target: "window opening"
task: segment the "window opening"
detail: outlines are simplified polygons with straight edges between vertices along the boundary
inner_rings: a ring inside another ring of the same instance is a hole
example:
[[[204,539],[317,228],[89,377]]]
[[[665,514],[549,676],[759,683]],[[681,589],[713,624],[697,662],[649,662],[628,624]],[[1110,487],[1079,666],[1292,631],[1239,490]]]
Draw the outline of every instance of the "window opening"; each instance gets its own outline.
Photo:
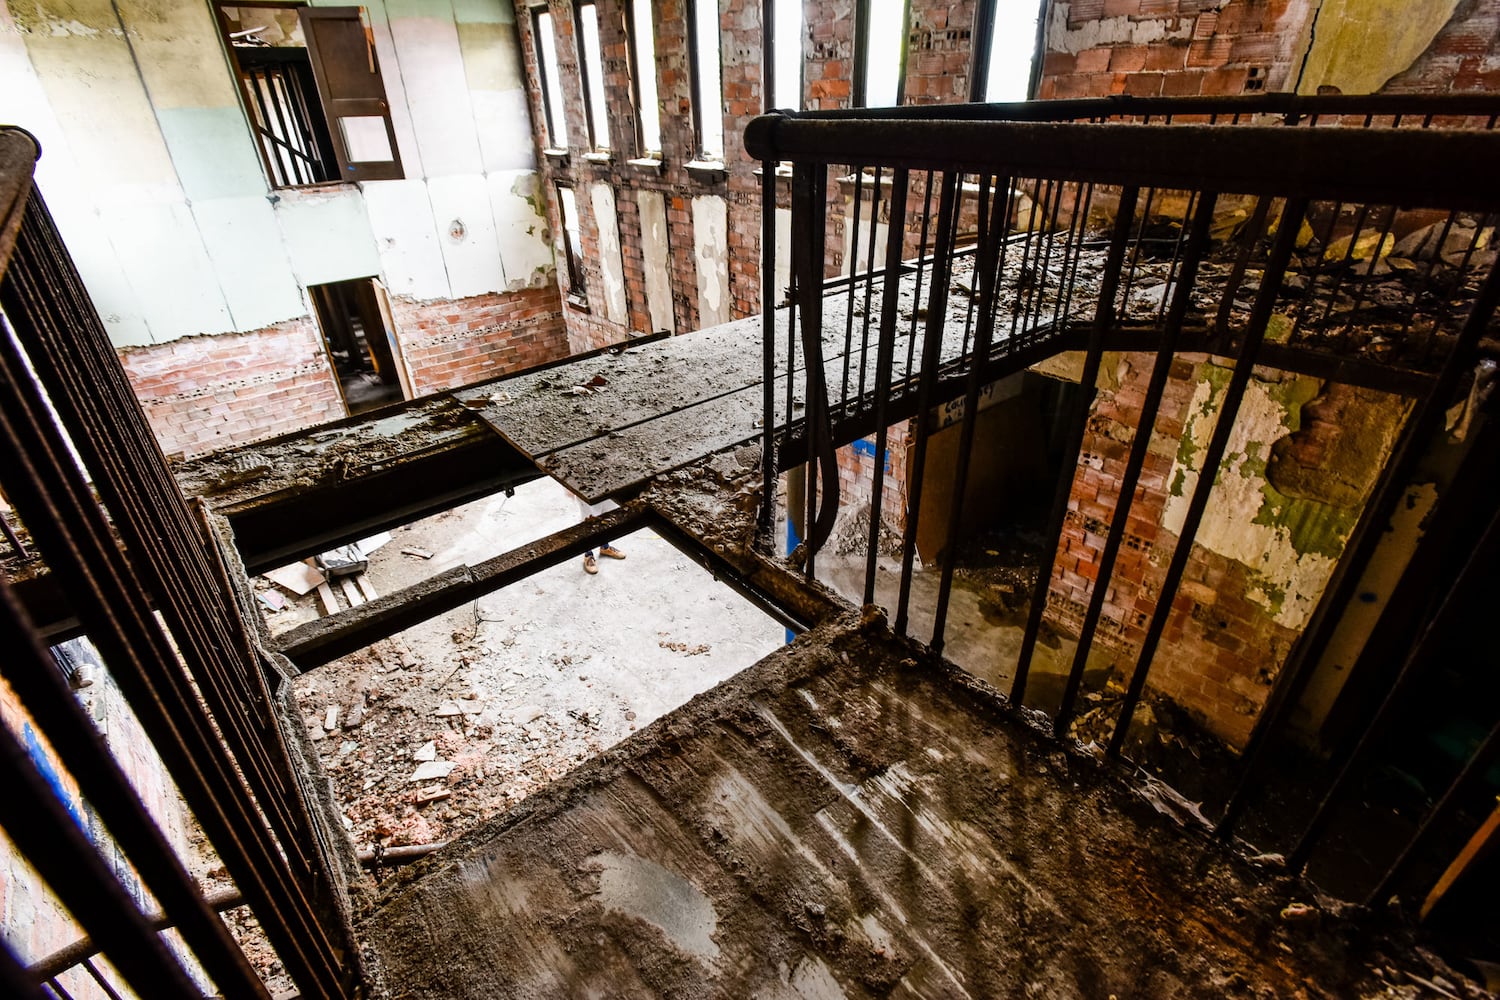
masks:
[[[602,72],[603,57],[600,38],[597,7],[593,0],[582,0],[576,7],[579,44],[578,53],[583,81],[586,114],[592,149],[608,150],[611,146],[608,126],[604,84]]]
[[[536,58],[541,79],[544,114],[549,149],[566,149],[568,140],[560,80],[556,56],[557,52],[552,14],[544,7],[533,7],[531,12]]]
[[[407,398],[404,374],[378,281],[372,277],[309,286],[309,291],[326,346],[348,413],[354,415]]]
[[[372,35],[365,26],[363,7],[308,7],[297,4],[219,4],[219,25],[240,83],[248,118],[274,188],[333,182],[402,178],[403,173]]]
[[[856,68],[853,101],[857,107],[886,107],[900,104],[904,91],[908,10],[906,0],[861,0],[856,13]]]
[[[974,51],[975,59],[970,96],[985,102],[1020,102],[1030,98],[1036,57],[1041,9],[1039,4],[998,0],[985,0],[977,9]]]
[[[660,155],[662,147],[659,102],[656,75],[656,59],[654,47],[654,19],[651,0],[631,0],[629,6],[633,84],[638,126],[638,147],[641,155]]]
[[[692,32],[693,117],[700,155],[703,159],[722,160],[724,155],[722,93],[718,9],[715,0],[696,0],[691,4]]]
[[[581,304],[587,301],[586,288],[583,276],[581,243],[579,219],[574,191],[571,187],[558,183],[557,188],[564,232],[564,241],[569,283],[568,295]]]
[[[803,24],[802,0],[771,0],[770,49],[771,57],[766,63],[769,76],[765,89],[771,100],[766,109],[802,110],[803,62],[802,42]]]

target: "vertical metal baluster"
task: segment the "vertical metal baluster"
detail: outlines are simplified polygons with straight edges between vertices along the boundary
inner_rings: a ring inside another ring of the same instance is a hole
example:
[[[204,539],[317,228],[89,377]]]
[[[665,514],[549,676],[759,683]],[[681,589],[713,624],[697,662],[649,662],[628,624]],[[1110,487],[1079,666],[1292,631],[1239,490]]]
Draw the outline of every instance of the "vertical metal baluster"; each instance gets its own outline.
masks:
[[[1204,196],[1202,207],[1192,218],[1189,250],[1183,276],[1172,298],[1171,317],[1162,333],[1120,487],[1116,506],[1100,560],[1060,706],[1054,720],[1054,732],[1059,735],[1065,733],[1070,723],[1093,639],[1110,585],[1113,569],[1123,542],[1131,509],[1183,324],[1191,301],[1192,285],[1206,245],[1217,194],[1209,193]],[[1170,599],[1164,591],[1162,600]]]
[[[871,503],[869,543],[863,601],[866,605],[874,603],[878,552],[882,519],[884,484],[883,468],[887,459],[887,441],[888,433],[886,409],[890,393],[898,307],[900,297],[902,240],[888,238],[885,265],[881,315],[874,389],[874,405],[876,432],[874,463],[875,483]],[[894,168],[889,213],[892,221],[905,218],[909,176],[907,168]]]
[[[777,464],[775,444],[775,393],[776,385],[775,357],[776,351],[775,310],[778,291],[775,287],[776,261],[775,233],[776,181],[776,160],[766,158],[761,164],[761,213],[762,217],[761,238],[762,384],[762,452],[761,456],[762,490],[758,524],[761,546],[774,547]],[[790,419],[790,397],[786,405]]]
[[[1422,364],[1427,365],[1431,364],[1437,345],[1437,336],[1441,328],[1455,312],[1454,301],[1458,298],[1455,293],[1443,306],[1439,315],[1434,317],[1432,331],[1422,358]],[[1479,220],[1475,228],[1475,236],[1466,250],[1462,263],[1457,269],[1460,283],[1467,274],[1468,276],[1473,256],[1478,246],[1479,238],[1492,223],[1494,216],[1487,214]]]
[[[855,177],[853,200],[854,204],[852,228],[850,233],[849,250],[845,258],[847,290],[846,303],[846,324],[843,354],[843,372],[840,405],[843,415],[847,416],[854,315],[857,263],[859,259],[860,239],[860,224],[863,195],[863,167],[859,165],[850,165]]]
[[[92,959],[85,959],[81,964],[109,1000],[123,1000],[118,993],[101,974],[94,965]]]
[[[908,502],[903,544],[901,577],[896,618],[893,627],[897,635],[906,633],[917,525],[919,519],[930,418],[929,409],[941,359],[941,351],[946,315],[946,295],[950,277],[951,259],[950,255],[955,219],[956,190],[960,179],[950,171],[943,174],[936,239],[937,252],[932,263],[932,280],[917,397],[915,422],[916,432],[912,465],[913,477],[908,486]]]
[[[968,373],[947,535],[942,557],[941,573],[930,647],[940,653],[944,645],[946,619],[959,546],[965,495],[976,427],[984,361],[989,355],[994,326],[993,313],[987,306],[995,293],[998,259],[1003,240],[1003,222],[1009,207],[1010,179],[1006,179],[1004,194],[996,190],[992,208],[989,204],[988,175],[981,177],[977,201],[981,213],[989,211],[994,213],[989,225],[983,228],[985,238],[979,247],[974,274],[974,296],[982,299],[980,324],[975,333],[974,349]]]
[[[1436,648],[1463,625],[1460,616],[1463,595],[1492,573],[1495,557],[1500,544],[1500,510],[1497,510],[1434,614],[1409,652],[1374,716],[1364,729],[1353,750],[1324,796],[1287,859],[1288,870],[1296,874],[1303,869],[1332,816],[1333,808],[1349,791],[1351,781],[1387,732],[1397,712],[1409,706],[1407,695],[1423,667],[1431,660]]]
[[[793,231],[797,246],[798,292],[801,302],[801,337],[804,359],[804,390],[806,397],[804,436],[807,448],[807,519],[804,525],[805,571],[810,579],[815,573],[814,556],[827,537],[837,512],[838,487],[836,462],[829,435],[830,406],[823,354],[823,273],[825,248],[828,168],[822,164],[795,163],[793,170]],[[825,496],[819,499],[820,477]]]
[[[910,391],[910,381],[914,368],[919,314],[921,310],[922,290],[927,258],[927,241],[931,216],[934,172],[928,169],[925,175],[924,205],[921,232],[921,241],[918,248],[918,259],[915,289],[907,347],[907,355],[904,380],[907,384],[903,394]]]
[[[1214,338],[1224,344],[1230,340],[1230,320],[1235,300],[1235,294],[1243,281],[1256,245],[1266,230],[1270,206],[1274,199],[1268,196],[1259,196],[1244,232],[1244,243],[1232,266],[1230,274],[1224,286],[1223,297],[1214,322]]]
[[[1135,665],[1107,751],[1118,756],[1133,717],[1162,633],[1173,611],[1172,604],[1177,593],[1239,411],[1275,302],[1284,273],[1294,249],[1298,231],[1310,203],[1300,199],[1288,199],[1283,209],[1282,220],[1261,283],[1229,383],[1226,388],[1191,499]]]
[[[1486,774],[1500,757],[1500,721],[1497,721],[1425,818],[1416,832],[1367,898],[1366,905],[1373,908],[1385,902],[1390,897],[1409,867],[1435,831],[1442,829],[1455,814],[1464,794],[1473,784],[1475,780]]]
[[[1042,183],[1039,179],[1033,188],[1034,194],[1026,223],[1026,230],[1022,242],[1021,262],[1018,271],[1016,295],[1008,305],[1011,311],[1011,321],[1009,337],[1016,338],[1019,334],[1024,339],[1026,333],[1022,320],[1029,310],[1030,299],[1029,289],[1035,285],[1034,278],[1026,290],[1027,294],[1023,305],[1022,296],[1022,287],[1028,268],[1034,269],[1031,252],[1037,227],[1038,206],[1042,198]]]
[[[1129,319],[1131,297],[1138,272],[1138,265],[1141,246],[1157,192],[1157,188],[1149,188],[1147,194],[1129,261],[1126,267],[1124,290],[1121,299],[1121,311],[1122,321]]]
[[[1059,309],[1054,313],[1053,326],[1056,332],[1061,333],[1063,324],[1071,315],[1071,305],[1076,286],[1079,267],[1084,253],[1084,242],[1087,234],[1086,217],[1092,202],[1093,184],[1076,184],[1069,236],[1072,263],[1065,292],[1059,297]]]
[[[1070,420],[1065,456],[1077,457],[1085,434],[1088,416],[1094,397],[1105,335],[1115,322],[1115,301],[1140,189],[1132,185],[1122,190],[1101,283],[1081,381],[1081,391]],[[1010,692],[1010,701],[1018,705],[1023,703],[1030,669],[1050,587],[1051,571],[1063,530],[1076,466],[1065,466],[1059,473],[1044,541],[1043,560],[1033,592],[1025,631]]]
[[[49,1000],[48,994],[44,990],[46,984],[35,984],[32,976],[4,941],[0,939],[0,989],[5,996],[20,1000]]]
[[[882,167],[876,166],[872,189],[874,197],[871,213],[871,226],[872,236],[869,243],[865,274],[865,291],[862,309],[860,366],[858,386],[858,396],[862,408],[867,405],[864,401],[867,375],[868,338],[871,326],[870,308],[875,274],[875,228],[878,224],[882,185]],[[887,246],[892,242],[892,229],[896,221],[887,203]],[[900,255],[898,251],[896,269],[899,278]],[[895,241],[899,250],[901,240],[898,234]]]
[[[1359,287],[1359,293],[1350,314],[1350,321],[1341,345],[1341,350],[1347,352],[1353,335],[1355,317],[1365,302],[1371,287],[1374,283],[1374,268],[1380,257],[1379,251],[1384,245],[1394,223],[1398,209],[1393,205],[1388,207],[1383,227]],[[1355,238],[1351,238],[1351,254],[1354,247]]]
[[[1054,256],[1056,236],[1056,225],[1063,189],[1062,182],[1050,182],[1052,195],[1050,211],[1044,211],[1043,224],[1048,227],[1044,242],[1045,246],[1045,260],[1038,269],[1037,290],[1030,325],[1034,338],[1040,325],[1040,319],[1044,303],[1048,277]],[[1061,277],[1058,283],[1059,290],[1061,286]]]
[[[1455,345],[1439,375],[1410,418],[1393,453],[1355,527],[1312,616],[1296,642],[1251,733],[1243,753],[1240,774],[1215,833],[1224,838],[1231,833],[1262,768],[1270,737],[1288,718],[1330,640],[1345,606],[1349,602],[1430,438],[1440,425],[1459,381],[1470,369],[1480,340],[1500,301],[1500,267],[1489,272]]]

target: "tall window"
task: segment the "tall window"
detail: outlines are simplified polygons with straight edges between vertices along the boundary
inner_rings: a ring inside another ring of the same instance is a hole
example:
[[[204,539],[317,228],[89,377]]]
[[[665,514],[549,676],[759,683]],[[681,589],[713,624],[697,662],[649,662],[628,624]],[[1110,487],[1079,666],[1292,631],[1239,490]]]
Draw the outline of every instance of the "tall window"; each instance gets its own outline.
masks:
[[[801,110],[803,57],[802,44],[803,20],[802,0],[771,0],[771,17],[769,26],[771,59],[767,64],[770,74],[766,89],[770,97],[766,110],[776,109]]]
[[[541,81],[547,139],[550,149],[566,149],[568,141],[560,78],[557,64],[555,35],[552,15],[545,6],[531,7],[533,35]]]
[[[717,0],[691,0],[692,35],[693,115],[700,156],[706,159],[722,160],[724,155],[722,91],[720,60],[720,42]]]
[[[594,0],[579,0],[576,7],[578,35],[578,52],[583,82],[587,119],[592,147],[597,150],[608,150],[610,144],[602,67],[603,61],[599,30],[598,12]]]
[[[362,7],[312,8],[296,4],[244,4],[216,3],[217,20],[241,84],[246,110],[273,187],[285,187],[329,182],[397,179],[403,176],[379,64],[363,23]]]
[[[906,0],[857,0],[856,21],[856,58],[853,103],[860,107],[898,106],[903,96],[905,71],[908,9]]]
[[[582,255],[579,220],[574,190],[570,187],[558,183],[557,189],[564,231],[563,235],[564,247],[567,260],[568,282],[568,293],[570,298],[581,301],[586,300],[586,289],[582,266]]]
[[[1038,0],[982,0],[977,9],[974,36],[975,65],[972,80],[972,99],[988,102],[1008,102],[1023,101],[1029,99],[1039,39],[1038,35],[1041,6]]]
[[[653,0],[630,0],[629,7],[632,64],[632,77],[638,124],[638,148],[641,155],[659,155],[661,151],[661,133],[654,44]]]

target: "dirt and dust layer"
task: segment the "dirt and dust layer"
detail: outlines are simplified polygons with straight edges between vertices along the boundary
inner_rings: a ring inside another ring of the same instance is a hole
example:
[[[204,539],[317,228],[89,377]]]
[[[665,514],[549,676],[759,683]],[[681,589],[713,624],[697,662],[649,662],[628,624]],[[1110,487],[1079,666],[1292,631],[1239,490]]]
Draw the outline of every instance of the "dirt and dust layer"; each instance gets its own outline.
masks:
[[[1108,771],[1033,733],[964,676],[908,657],[877,614],[822,626],[658,722],[393,881],[360,928],[392,997],[1111,997],[1416,997],[1432,982],[1459,995],[1451,973],[1294,879],[1273,877],[1173,826]]]

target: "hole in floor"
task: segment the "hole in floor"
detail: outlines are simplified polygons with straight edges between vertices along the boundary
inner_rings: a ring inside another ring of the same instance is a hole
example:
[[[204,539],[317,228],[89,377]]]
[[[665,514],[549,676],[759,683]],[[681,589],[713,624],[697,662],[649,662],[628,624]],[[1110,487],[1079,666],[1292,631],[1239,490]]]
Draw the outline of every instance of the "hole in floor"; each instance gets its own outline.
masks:
[[[452,840],[690,699],[751,665],[785,642],[785,630],[648,528],[612,540],[625,559],[599,558],[598,574],[585,574],[581,559],[572,559],[303,675],[294,684],[299,707],[330,777],[350,834],[359,850]],[[366,576],[379,593],[388,593],[454,565],[475,562],[577,523],[580,511],[573,494],[549,479],[518,487],[513,497],[494,496],[393,531],[393,539],[371,554]],[[297,613],[316,617],[306,598],[291,599]],[[434,553],[430,560],[401,553],[411,547]]]

